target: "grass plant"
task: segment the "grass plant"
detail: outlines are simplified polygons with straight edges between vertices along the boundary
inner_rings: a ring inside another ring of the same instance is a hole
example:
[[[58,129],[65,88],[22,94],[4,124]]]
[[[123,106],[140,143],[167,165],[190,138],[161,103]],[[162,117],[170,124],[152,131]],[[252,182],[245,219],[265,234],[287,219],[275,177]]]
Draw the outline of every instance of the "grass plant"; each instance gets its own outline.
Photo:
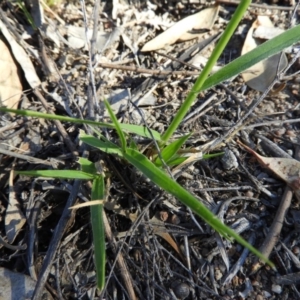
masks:
[[[247,248],[272,267],[272,263],[234,231],[224,224],[204,205],[195,197],[176,182],[163,168],[165,164],[170,166],[175,161],[179,162],[184,160],[179,151],[191,135],[187,135],[177,140],[170,142],[172,136],[193,104],[199,92],[212,87],[240,73],[256,63],[281,51],[285,48],[300,40],[300,29],[299,25],[272,39],[225,66],[213,75],[209,76],[212,68],[219,58],[238,25],[251,1],[247,0],[242,0],[207,63],[181,107],[166,131],[161,135],[152,129],[151,135],[146,127],[119,123],[109,104],[105,101],[112,123],[104,123],[39,113],[30,111],[0,108],[0,111],[41,118],[52,119],[115,129],[119,137],[120,145],[114,144],[98,132],[97,137],[80,132],[80,140],[87,144],[104,152],[121,157],[139,170],[154,183],[165,191],[173,195],[222,235],[226,238],[233,238],[239,243]],[[17,173],[25,175],[57,178],[91,180],[92,184],[91,200],[104,200],[105,196],[104,174],[99,174],[93,163],[87,160],[79,159],[81,170],[62,170],[58,172],[54,170],[23,171]],[[95,250],[95,256],[97,275],[97,286],[101,291],[105,284],[105,237],[102,216],[103,204],[91,206],[91,218]],[[155,156],[152,160],[139,151],[136,145],[132,144],[129,134],[135,134],[148,138],[153,137],[158,143],[160,156]]]

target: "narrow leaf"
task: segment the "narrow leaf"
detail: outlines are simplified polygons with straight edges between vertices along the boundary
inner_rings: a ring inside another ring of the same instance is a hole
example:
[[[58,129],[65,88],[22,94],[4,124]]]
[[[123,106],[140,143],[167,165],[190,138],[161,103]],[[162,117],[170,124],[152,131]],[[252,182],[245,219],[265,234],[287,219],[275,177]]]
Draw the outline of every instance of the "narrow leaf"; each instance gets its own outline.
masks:
[[[262,92],[266,90],[276,77],[278,72],[280,72],[287,66],[288,62],[286,55],[283,53],[278,53],[277,55],[271,56],[264,60],[256,64],[241,74],[246,84],[253,89]],[[253,37],[253,32],[259,27],[263,25],[266,28],[275,28],[268,16],[258,16],[252,26],[249,30],[244,43],[242,50],[242,55],[258,47],[258,46],[264,42],[260,39],[258,39]]]
[[[93,162],[92,162],[85,158],[81,157],[78,160],[78,162],[80,165],[81,170],[86,173],[93,174],[97,174],[97,170]]]
[[[175,156],[171,158],[167,163],[168,166],[170,167],[177,166],[181,164],[189,158],[187,157],[179,156]]]
[[[33,171],[16,171],[17,174],[21,175],[39,177],[55,178],[64,179],[77,179],[88,180],[92,179],[96,176],[82,171],[74,170],[35,170]]]
[[[116,116],[110,106],[109,102],[106,100],[104,100],[105,105],[107,109],[111,119],[115,126],[115,128],[117,132],[120,139],[121,145],[123,151],[126,151],[126,141],[125,136],[121,128]]]
[[[298,25],[293,28],[288,30],[272,39],[264,43],[253,50],[242,56],[241,56],[225,66],[220,70],[214,74],[207,78],[207,79],[201,88],[200,91],[206,90],[224,81],[229,79],[234,76],[239,74],[257,63],[284,50],[286,48],[292,45],[300,40],[300,25]]]
[[[186,141],[187,141],[191,134],[189,134],[187,135],[182,137],[168,145],[161,151],[161,156],[165,162],[169,165],[168,162],[178,151]],[[159,167],[162,166],[162,162],[160,158],[158,157],[157,157],[154,163],[155,163],[155,165]]]
[[[214,49],[210,57],[189,93],[184,102],[179,109],[171,123],[163,135],[161,139],[165,142],[169,140],[182,121],[186,114],[190,109],[197,97],[201,90],[203,90],[203,86],[218,59],[222,55],[224,50],[226,46],[233,34],[244,14],[251,2],[251,0],[242,0],[239,4],[221,37]]]
[[[57,115],[42,113],[34,111],[28,110],[23,110],[11,109],[3,107],[0,107],[0,112],[6,112],[13,113],[19,115],[35,117],[45,119],[52,120],[56,120],[74,123],[77,124],[86,124],[90,125],[95,126],[114,129],[115,128],[114,124],[108,123],[98,122],[90,120],[85,120]],[[148,130],[145,126],[141,126],[128,124],[120,124],[120,126],[123,130],[145,137],[152,139],[151,135]],[[151,130],[153,137],[158,141],[162,140],[160,135],[156,130]]]
[[[102,141],[98,139],[93,136],[82,133],[80,133],[79,138],[80,140],[89,145],[93,147],[97,148],[102,151],[109,154],[118,154],[116,155],[122,156],[122,151],[119,146],[118,146],[111,142],[107,141]]]
[[[105,268],[106,260],[105,237],[105,233],[103,219],[103,203],[98,205],[94,205],[90,207],[93,238],[95,258],[95,264],[97,276],[97,286],[100,291],[104,289],[105,283]],[[100,200],[104,199],[105,195],[105,190],[104,179],[102,175],[101,175],[96,178],[93,181],[92,191],[91,196],[91,200]]]
[[[272,262],[265,258],[261,253],[248,243],[234,231],[221,222],[218,218],[197,199],[181,186],[164,173],[161,169],[157,168],[153,163],[140,153],[132,149],[127,149],[126,153],[124,153],[124,157],[139,170],[148,178],[157,185],[166,191],[178,198],[181,202],[189,207],[206,222],[213,228],[221,234],[227,238],[232,236],[238,242],[247,248],[260,258],[271,266],[273,266]]]

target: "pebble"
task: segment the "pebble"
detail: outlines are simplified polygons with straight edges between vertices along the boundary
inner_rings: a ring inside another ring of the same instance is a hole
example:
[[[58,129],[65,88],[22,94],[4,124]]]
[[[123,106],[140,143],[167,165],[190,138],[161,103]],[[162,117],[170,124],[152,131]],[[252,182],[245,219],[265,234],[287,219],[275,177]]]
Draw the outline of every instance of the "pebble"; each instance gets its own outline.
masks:
[[[279,285],[277,285],[273,284],[272,287],[272,291],[277,294],[281,294],[282,292],[282,287]]]
[[[190,290],[189,286],[185,283],[180,283],[173,288],[174,293],[178,298],[183,300],[184,299],[188,297],[190,292]]]

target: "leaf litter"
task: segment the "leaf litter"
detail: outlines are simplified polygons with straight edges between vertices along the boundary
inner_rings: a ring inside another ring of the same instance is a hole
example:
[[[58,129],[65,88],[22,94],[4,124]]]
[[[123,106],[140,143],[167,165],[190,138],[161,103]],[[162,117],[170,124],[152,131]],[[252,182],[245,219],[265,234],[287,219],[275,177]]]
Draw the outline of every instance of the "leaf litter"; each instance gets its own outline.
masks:
[[[295,194],[300,202],[300,162],[295,159],[284,158],[270,157],[264,157],[260,155],[256,152],[244,144],[239,141],[238,143],[254,156],[255,156],[261,165],[271,171],[276,175],[283,180],[294,190]]]
[[[92,45],[86,42],[86,32],[89,39],[94,29],[94,3],[86,2],[87,23],[83,21],[82,7],[76,3],[62,1],[55,6],[48,7],[38,1],[31,2],[37,6],[31,12],[43,35],[38,43],[21,10],[16,10],[13,2],[1,4],[1,29],[11,48],[16,67],[23,71],[25,78],[20,77],[23,87],[41,88],[40,93],[24,92],[19,108],[49,111],[72,116],[90,117],[88,110],[90,76],[89,63],[90,55],[94,55],[93,68],[95,76],[95,89],[98,99],[108,98],[116,104],[119,119],[125,123],[147,123],[150,128],[163,132],[178,109],[195,79],[195,75],[184,75],[186,70],[198,73],[209,56],[216,40],[233,12],[233,6],[220,2],[218,6],[209,1],[204,4],[193,1],[160,3],[140,1],[138,6],[120,0],[101,4],[97,29],[97,41],[92,54]],[[187,286],[185,299],[255,298],[271,296],[275,297],[300,298],[296,278],[294,287],[282,290],[274,287],[274,282],[280,285],[280,278],[272,282],[273,271],[263,268],[251,275],[253,262],[247,251],[234,243],[216,237],[214,232],[199,220],[191,218],[190,212],[176,200],[160,191],[127,165],[116,159],[117,174],[107,163],[107,198],[113,205],[105,208],[112,233],[107,243],[108,279],[105,297],[126,298],[127,290],[132,299],[169,299],[180,298],[178,289],[173,286]],[[203,92],[186,120],[193,120],[178,130],[176,140],[192,131],[187,147],[198,149],[188,162],[171,170],[182,185],[193,193],[216,213],[222,208],[223,222],[231,226],[257,248],[265,239],[264,229],[269,228],[283,185],[272,175],[253,166],[239,151],[230,139],[225,146],[236,159],[233,165],[219,158],[203,160],[201,151],[216,138],[226,132],[250,107],[267,85],[259,79],[258,87],[236,78],[212,90]],[[64,230],[64,236],[53,251],[50,239],[60,220],[65,202],[77,186],[71,182],[19,177],[9,184],[18,186],[14,195],[8,193],[8,171],[13,168],[11,156],[1,154],[0,186],[3,193],[0,206],[6,214],[10,211],[5,199],[14,198],[21,207],[15,210],[17,221],[27,220],[28,228],[24,226],[16,227],[14,237],[4,236],[9,241],[23,245],[26,234],[35,237],[26,247],[18,250],[33,265],[27,266],[20,257],[4,246],[0,249],[3,265],[12,270],[18,265],[18,272],[30,274],[33,279],[32,266],[42,275],[40,267],[45,255],[57,258],[47,266],[47,286],[55,297],[91,299],[94,295],[95,278],[88,209],[82,208],[69,214]],[[75,168],[73,150],[81,151],[78,142],[78,126],[67,123],[59,125],[47,121],[1,116],[0,149],[9,150],[12,156],[25,151],[41,162],[50,159],[61,169]],[[267,96],[237,134],[250,145],[256,144],[256,131],[274,142],[286,152],[293,153],[298,143],[299,124],[297,120],[299,103],[299,81],[291,79],[287,86],[277,93]],[[276,31],[285,29],[290,14],[286,11],[250,8],[219,62],[217,67],[221,67],[240,55],[247,34],[259,16],[266,15],[272,20],[272,26],[255,29],[252,38],[263,40]],[[297,160],[257,156],[257,152],[251,152],[262,164],[287,183],[299,197],[299,164]],[[296,271],[295,258],[290,260],[286,247],[276,248],[277,267],[281,276]],[[284,244],[296,254],[298,245],[298,231],[289,232],[295,218],[289,212],[280,238],[290,237]],[[45,165],[38,166],[17,157],[15,170],[44,169]],[[84,201],[89,199],[88,185],[82,184],[75,196]],[[128,272],[126,281],[120,274],[120,270],[112,265],[120,256],[123,260],[123,266]],[[264,64],[262,76],[268,80],[283,68],[271,69]],[[91,152],[88,157],[94,161],[108,161],[102,154]],[[151,74],[151,70],[178,71],[176,75]],[[108,130],[105,136],[115,143],[116,136]],[[116,66],[115,70],[102,67],[103,62]],[[150,70],[148,75],[136,72],[137,68]],[[285,55],[290,62],[296,47]],[[93,119],[102,119],[102,110],[94,114]],[[294,212],[300,210],[296,201],[291,204]],[[249,72],[253,81],[258,74],[255,70]],[[297,70],[297,61],[288,74]],[[163,221],[156,216],[165,211]],[[38,214],[33,213],[39,205],[41,209]],[[139,105],[139,113],[131,101]],[[261,185],[256,185],[252,178],[256,178]],[[52,189],[43,189],[48,184]],[[143,214],[148,214],[148,218],[142,218]],[[203,20],[205,24],[194,23]]]
[[[246,71],[242,73],[243,78],[247,85],[254,89],[258,91],[264,92],[277,75],[277,73],[284,69],[288,63],[285,53],[279,53],[275,55],[254,65]],[[269,17],[267,16],[258,16],[256,20],[248,32],[242,50],[241,54],[244,54],[254,49],[263,42],[263,35],[257,32],[268,31],[268,34],[271,38],[271,31],[274,27]],[[275,36],[281,33],[279,29],[273,36]],[[254,38],[254,30],[256,34]]]

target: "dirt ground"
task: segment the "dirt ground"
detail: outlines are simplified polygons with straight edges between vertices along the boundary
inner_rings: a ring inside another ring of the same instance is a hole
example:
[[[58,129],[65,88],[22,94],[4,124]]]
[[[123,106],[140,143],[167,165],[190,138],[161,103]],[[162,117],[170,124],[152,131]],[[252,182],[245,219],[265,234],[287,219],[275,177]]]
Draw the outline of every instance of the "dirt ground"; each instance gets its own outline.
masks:
[[[126,162],[82,144],[77,137],[80,129],[90,132],[89,126],[0,113],[0,264],[1,268],[0,299],[288,299],[300,299],[300,249],[299,228],[300,220],[299,199],[299,172],[291,187],[263,166],[237,140],[241,141],[264,157],[295,158],[295,168],[300,157],[299,76],[300,58],[296,56],[300,48],[295,44],[283,54],[291,67],[282,70],[277,66],[274,74],[267,68],[258,83],[250,83],[241,75],[200,93],[195,103],[175,134],[175,138],[193,132],[185,147],[207,154],[225,153],[214,158],[196,160],[173,173],[177,181],[200,200],[225,223],[272,260],[277,270],[258,262],[256,257],[237,243],[223,238],[172,196],[155,186]],[[0,85],[1,99],[3,106],[108,122],[102,99],[109,99],[120,122],[147,126],[161,133],[165,131],[196,80],[196,75],[203,66],[236,8],[237,1],[221,0],[212,28],[191,28],[188,32],[197,38],[172,43],[162,40],[156,51],[141,51],[145,44],[179,21],[217,4],[213,1],[143,1],[45,1],[31,0],[23,1],[0,1],[1,39],[12,54],[12,64],[16,67],[13,93],[16,97],[3,96],[7,88]],[[94,162],[100,162],[104,170],[107,195],[105,206],[106,234],[106,288],[101,294],[96,288],[96,277],[89,207],[70,211],[69,206],[91,200],[90,184],[86,181],[37,178],[16,175],[12,170],[78,169],[77,157],[85,157]],[[218,62],[217,67],[222,67],[241,55],[248,32],[258,16],[267,16],[275,28],[283,31],[299,23],[300,14],[293,1],[257,1],[251,5]],[[119,142],[115,131],[99,129],[112,142]],[[4,27],[23,51],[16,52],[4,31]],[[20,275],[20,279],[3,280],[10,270]],[[9,69],[0,64],[0,78],[6,78]],[[269,93],[264,92],[274,77],[279,80]],[[149,140],[133,137],[141,146],[146,147]],[[211,22],[211,16],[202,15],[206,22]],[[86,35],[93,41],[87,46]]]

